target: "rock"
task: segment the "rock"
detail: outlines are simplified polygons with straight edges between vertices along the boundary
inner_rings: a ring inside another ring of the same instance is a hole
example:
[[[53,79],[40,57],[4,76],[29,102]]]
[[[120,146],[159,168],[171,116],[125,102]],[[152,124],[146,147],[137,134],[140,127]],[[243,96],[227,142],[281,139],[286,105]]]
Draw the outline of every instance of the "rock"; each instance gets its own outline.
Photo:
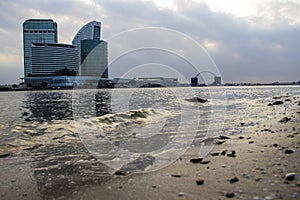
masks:
[[[230,139],[230,137],[222,135],[221,134],[218,138],[218,139],[223,140]]]
[[[206,165],[207,164],[211,162],[209,161],[201,161],[200,164]]]
[[[235,150],[232,150],[231,153],[227,154],[228,157],[236,157],[236,153]]]
[[[291,120],[291,118],[285,117],[283,118],[278,122],[284,123],[289,122],[287,121]]]
[[[204,159],[202,158],[193,158],[189,160],[191,161],[189,162],[195,163],[199,163]]]
[[[279,105],[283,104],[283,101],[276,101],[272,103],[267,104],[269,105],[267,106]]]
[[[196,97],[189,99],[184,99],[187,101],[191,102],[195,102],[204,103],[208,101],[207,99],[203,99],[198,97]]]
[[[221,152],[221,155],[224,155],[222,156],[226,155],[226,154],[228,150],[224,150]]]
[[[178,197],[182,197],[186,195],[185,194],[184,192],[179,192],[178,195]]]
[[[13,156],[13,153],[11,152],[7,152],[3,153],[0,153],[0,158],[5,158],[6,157]]]
[[[203,185],[204,184],[204,180],[196,180],[196,184],[199,185]]]
[[[291,154],[295,152],[293,149],[286,149],[285,152],[285,154]]]
[[[114,173],[115,175],[119,175],[126,176],[128,173],[125,171],[119,170]]]
[[[178,178],[182,177],[182,175],[178,174],[173,174],[170,176]]]
[[[229,181],[231,184],[239,181],[240,180],[236,177],[234,177],[229,180]]]
[[[235,195],[235,193],[231,192],[227,192],[225,196],[228,198],[233,198]]]
[[[293,181],[295,178],[297,174],[293,172],[289,173],[288,172],[285,176],[285,179],[289,181]]]
[[[213,156],[217,156],[221,153],[217,152],[211,152],[210,155]]]

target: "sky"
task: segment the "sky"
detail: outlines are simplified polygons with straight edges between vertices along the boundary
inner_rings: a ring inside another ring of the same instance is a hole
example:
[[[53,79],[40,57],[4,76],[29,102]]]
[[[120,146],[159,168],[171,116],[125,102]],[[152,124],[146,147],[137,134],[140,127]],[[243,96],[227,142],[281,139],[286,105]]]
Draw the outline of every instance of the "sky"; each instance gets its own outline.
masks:
[[[185,34],[203,47],[215,63],[222,76],[224,82],[283,82],[300,80],[300,58],[299,54],[300,40],[300,0],[294,0],[213,0],[0,0],[0,84],[13,83],[18,83],[23,74],[22,24],[26,19],[35,18],[42,18],[53,19],[58,25],[58,39],[60,43],[66,43],[70,44],[74,36],[82,26],[93,20],[102,22],[102,38],[109,40],[113,36],[127,30],[148,27],[159,27],[173,30]],[[147,67],[147,62],[142,65]]]

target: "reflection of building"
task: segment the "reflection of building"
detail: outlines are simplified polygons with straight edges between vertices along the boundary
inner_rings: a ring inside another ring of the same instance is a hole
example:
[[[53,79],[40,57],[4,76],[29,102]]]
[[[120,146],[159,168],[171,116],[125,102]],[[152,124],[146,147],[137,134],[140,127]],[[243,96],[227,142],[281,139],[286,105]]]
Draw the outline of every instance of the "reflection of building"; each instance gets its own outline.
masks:
[[[23,24],[23,37],[24,59],[24,72],[25,80],[28,75],[32,73],[31,62],[31,47],[32,43],[57,43],[57,25],[53,20],[49,19],[28,19],[30,20],[26,20]]]
[[[65,68],[70,70],[74,70],[77,74],[78,70],[78,50],[74,46],[66,44],[56,44],[38,43],[34,43],[31,48],[32,52],[32,70],[31,74],[35,76],[42,76],[53,75],[56,71],[61,70]]]
[[[78,48],[79,52],[79,63],[83,65],[80,67],[79,74],[83,76],[95,76],[100,77],[107,78],[107,71],[108,66],[107,55],[107,42],[100,40],[101,36],[101,22],[93,21],[87,24],[80,29],[73,39],[72,44]]]
[[[81,76],[95,76],[103,78],[108,78],[108,67],[107,42],[106,42],[102,40],[93,40],[87,39],[81,41]]]

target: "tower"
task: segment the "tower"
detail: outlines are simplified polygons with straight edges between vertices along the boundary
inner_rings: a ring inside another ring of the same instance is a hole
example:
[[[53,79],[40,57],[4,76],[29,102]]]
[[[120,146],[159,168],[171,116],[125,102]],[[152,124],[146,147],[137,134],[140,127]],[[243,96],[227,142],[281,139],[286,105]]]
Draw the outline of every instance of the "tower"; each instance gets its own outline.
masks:
[[[57,38],[57,23],[50,19],[28,19],[30,20],[26,20],[23,24],[23,44],[24,66],[24,73],[25,83],[26,81],[26,77],[28,77],[28,75],[32,73],[32,61],[31,48],[33,43],[57,43],[58,39]]]

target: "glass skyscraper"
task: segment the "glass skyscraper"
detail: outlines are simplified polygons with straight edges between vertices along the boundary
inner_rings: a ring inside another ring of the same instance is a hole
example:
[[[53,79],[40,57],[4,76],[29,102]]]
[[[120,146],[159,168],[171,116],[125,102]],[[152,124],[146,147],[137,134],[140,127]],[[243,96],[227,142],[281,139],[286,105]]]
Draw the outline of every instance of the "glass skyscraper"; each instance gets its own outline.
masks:
[[[103,78],[108,78],[107,70],[108,66],[107,47],[107,42],[101,40],[101,22],[91,21],[80,29],[75,36],[72,42],[72,44],[78,48],[79,58],[78,56],[79,63],[81,63],[79,72],[81,76],[95,76]]]
[[[28,19],[30,20],[26,20],[23,24],[23,37],[24,59],[24,77],[26,82],[26,77],[28,77],[28,75],[32,73],[32,61],[31,48],[33,43],[57,43],[58,39],[57,38],[57,23],[50,19]]]
[[[102,78],[108,78],[108,63],[107,46],[107,42],[102,40],[93,40],[87,39],[81,41],[81,76],[94,76]]]

